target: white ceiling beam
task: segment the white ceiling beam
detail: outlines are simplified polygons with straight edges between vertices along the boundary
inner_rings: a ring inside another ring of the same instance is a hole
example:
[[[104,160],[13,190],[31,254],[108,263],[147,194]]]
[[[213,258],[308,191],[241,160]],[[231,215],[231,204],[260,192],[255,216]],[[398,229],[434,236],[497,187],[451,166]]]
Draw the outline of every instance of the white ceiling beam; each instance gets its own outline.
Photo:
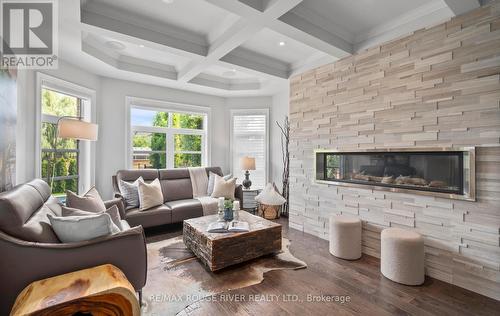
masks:
[[[303,0],[277,0],[269,1],[264,11],[261,12],[238,1],[216,0],[209,0],[209,2],[219,5],[227,6],[237,11],[242,18],[236,22],[224,32],[210,45],[207,56],[200,61],[194,61],[185,66],[179,73],[178,80],[182,82],[188,82],[198,75],[205,69],[231,52],[253,36],[271,22],[274,21],[282,15],[290,10]]]
[[[334,34],[327,32],[290,11],[302,1],[298,1],[294,4],[288,3],[290,8],[287,10],[281,10],[281,15],[276,15],[275,19],[260,21],[261,25],[297,41],[302,42],[309,46],[329,54],[337,58],[341,58],[352,54],[352,46],[349,42]],[[231,0],[205,0],[223,9],[235,14],[248,18],[261,15],[263,13],[239,1]],[[272,8],[279,9],[281,5],[286,5],[286,2],[281,2],[278,0],[268,0],[266,4]]]
[[[121,19],[119,20],[93,12],[82,9],[81,14],[82,30],[94,33],[107,35],[117,39],[122,39],[134,43],[151,43],[156,44],[160,48],[167,51],[184,56],[193,57],[206,55],[208,50],[206,46],[190,41],[185,40],[179,37],[176,37],[140,26],[125,22],[127,20]]]
[[[220,60],[229,64],[236,65],[247,69],[251,69],[258,72],[267,74],[279,78],[288,79],[290,70],[290,65],[255,52],[239,47],[234,50],[223,57]]]
[[[479,0],[443,0],[450,9],[456,16],[459,15],[463,14],[469,11],[477,8],[481,5]]]

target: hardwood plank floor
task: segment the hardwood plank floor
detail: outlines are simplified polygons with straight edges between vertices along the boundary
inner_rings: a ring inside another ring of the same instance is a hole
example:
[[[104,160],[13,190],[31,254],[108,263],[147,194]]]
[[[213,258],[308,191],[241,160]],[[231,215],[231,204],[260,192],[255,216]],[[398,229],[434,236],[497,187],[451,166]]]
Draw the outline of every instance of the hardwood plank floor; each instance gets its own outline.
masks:
[[[500,302],[450,284],[428,277],[422,286],[407,286],[395,283],[382,276],[379,270],[379,259],[364,254],[360,260],[350,261],[335,258],[328,252],[328,241],[289,228],[286,218],[278,220],[283,226],[283,235],[291,240],[291,253],[308,264],[308,268],[296,271],[279,270],[267,273],[263,282],[257,285],[217,295],[210,300],[199,302],[188,307],[185,311],[188,315],[398,315],[500,315]],[[182,224],[146,230],[148,242],[174,237],[182,234]],[[349,302],[329,301],[311,301],[311,297],[323,300],[349,298]]]

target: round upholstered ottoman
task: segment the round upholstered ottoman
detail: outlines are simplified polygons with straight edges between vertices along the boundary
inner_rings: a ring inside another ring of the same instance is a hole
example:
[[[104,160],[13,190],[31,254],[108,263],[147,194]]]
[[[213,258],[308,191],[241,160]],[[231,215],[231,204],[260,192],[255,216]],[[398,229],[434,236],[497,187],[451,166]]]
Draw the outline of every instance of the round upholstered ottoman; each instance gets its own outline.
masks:
[[[361,258],[361,220],[358,218],[340,215],[342,216],[334,216],[330,217],[330,221],[329,250],[332,255],[344,259],[353,260]]]
[[[421,235],[415,232],[398,228],[389,228],[383,230],[381,234],[381,273],[390,280],[407,285],[419,285],[423,283],[425,278],[424,273],[424,241]]]

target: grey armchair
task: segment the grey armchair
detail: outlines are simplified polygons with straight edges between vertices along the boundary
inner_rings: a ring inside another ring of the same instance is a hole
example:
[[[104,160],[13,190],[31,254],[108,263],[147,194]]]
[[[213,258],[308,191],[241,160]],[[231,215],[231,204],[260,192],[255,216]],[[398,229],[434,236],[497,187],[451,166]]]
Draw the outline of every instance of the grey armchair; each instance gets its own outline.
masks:
[[[46,214],[60,215],[61,208],[56,199],[50,195],[50,190],[45,182],[41,180],[34,180],[13,189],[0,195],[0,315],[8,315],[17,296],[25,287],[33,281],[107,263],[113,264],[122,270],[136,290],[140,293],[146,282],[147,264],[146,244],[142,227],[138,226],[114,235],[76,243],[60,243],[50,227]],[[122,210],[121,199],[116,199],[105,203],[108,207],[114,203]]]

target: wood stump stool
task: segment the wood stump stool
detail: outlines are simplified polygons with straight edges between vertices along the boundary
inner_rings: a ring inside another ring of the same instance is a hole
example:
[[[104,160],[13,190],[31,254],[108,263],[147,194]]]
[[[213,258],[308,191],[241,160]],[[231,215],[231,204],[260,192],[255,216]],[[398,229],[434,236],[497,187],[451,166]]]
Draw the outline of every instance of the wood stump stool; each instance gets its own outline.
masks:
[[[77,314],[104,315],[123,315],[140,316],[140,308],[134,289],[121,270],[111,264],[108,264],[69,273],[34,282],[27,286],[18,296],[11,312],[11,316],[31,315],[29,316],[65,316]]]
[[[339,216],[334,216],[330,217],[330,221],[329,250],[332,255],[344,259],[353,260],[358,259],[362,256],[361,245],[361,236],[362,230],[361,219],[354,217],[341,215]]]
[[[389,279],[398,283],[409,285],[419,285],[423,283],[425,279],[424,262],[424,241],[421,235],[415,232],[398,228],[387,228],[382,231],[381,236],[381,273]]]
[[[271,220],[280,218],[281,205],[268,205],[259,203],[258,206],[258,216],[262,217],[266,219]]]

